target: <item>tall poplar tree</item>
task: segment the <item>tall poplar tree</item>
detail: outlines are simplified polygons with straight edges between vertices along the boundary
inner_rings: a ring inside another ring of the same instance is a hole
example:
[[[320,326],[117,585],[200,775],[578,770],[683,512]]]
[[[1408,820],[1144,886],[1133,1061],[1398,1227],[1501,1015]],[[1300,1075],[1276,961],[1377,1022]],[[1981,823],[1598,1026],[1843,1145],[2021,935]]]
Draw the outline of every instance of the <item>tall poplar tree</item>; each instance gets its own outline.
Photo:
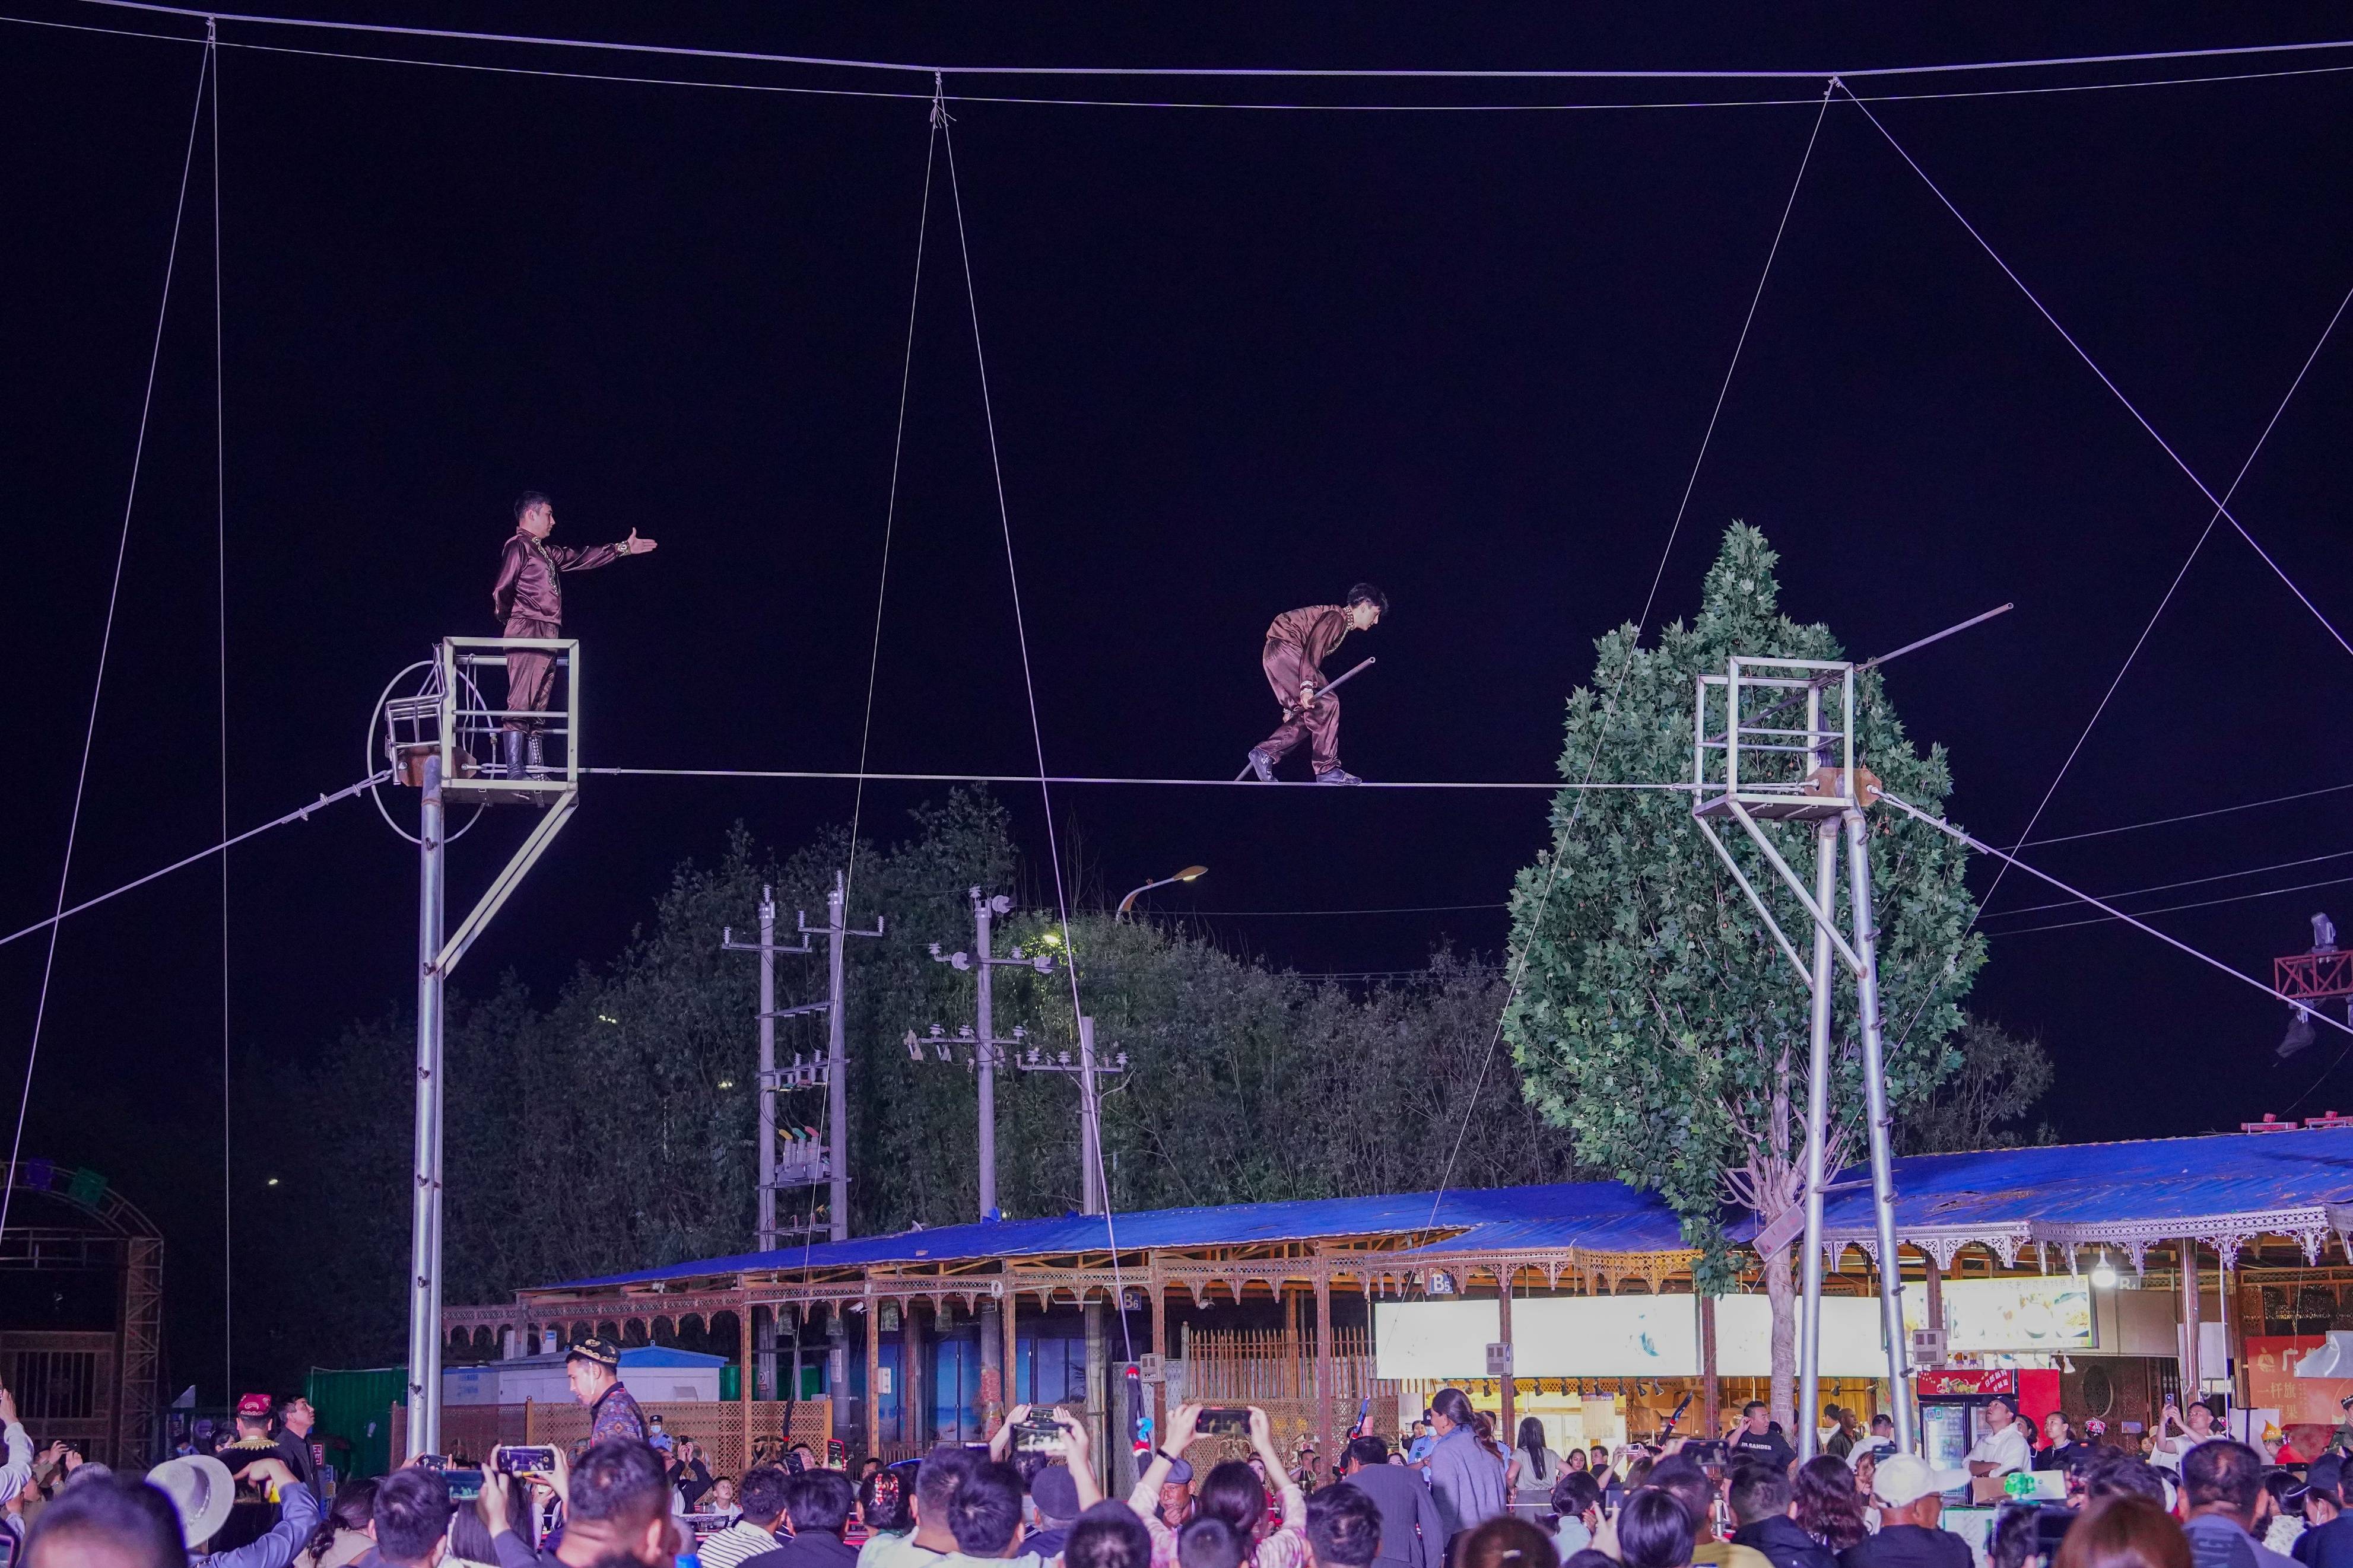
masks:
[[[1504,1021],[1527,1093],[1546,1118],[1571,1130],[1581,1159],[1660,1194],[1682,1215],[1686,1240],[1705,1249],[1701,1288],[1720,1293],[1736,1276],[1723,1230],[1727,1204],[1770,1221],[1801,1200],[1809,1048],[1809,994],[1694,823],[1686,793],[1568,791],[1555,799],[1552,847],[1517,876],[1513,900],[1514,951],[1525,956],[1525,982]],[[1598,640],[1595,682],[1570,696],[1560,767],[1567,779],[1683,782],[1691,775],[1695,677],[1725,670],[1731,655],[1841,658],[1829,627],[1797,623],[1779,609],[1775,554],[1757,530],[1735,522],[1707,575],[1698,616],[1666,626],[1654,647],[1641,647],[1630,624]],[[1934,829],[1883,807],[1869,817],[1890,1096],[1899,1115],[1959,1067],[1960,1005],[1985,954],[1963,879],[1966,850]],[[1951,785],[1942,748],[1915,751],[1873,671],[1858,679],[1857,759],[1907,801],[1937,811]],[[1841,968],[1831,1058],[1830,1169],[1861,1153],[1864,1100],[1853,985]],[[1773,1314],[1771,1405],[1785,1425],[1794,1425],[1795,1297],[1791,1249],[1783,1247],[1760,1260]],[[1801,909],[1736,826],[1723,837],[1802,952],[1811,938]],[[1785,859],[1806,877],[1813,850],[1808,824],[1763,825]]]

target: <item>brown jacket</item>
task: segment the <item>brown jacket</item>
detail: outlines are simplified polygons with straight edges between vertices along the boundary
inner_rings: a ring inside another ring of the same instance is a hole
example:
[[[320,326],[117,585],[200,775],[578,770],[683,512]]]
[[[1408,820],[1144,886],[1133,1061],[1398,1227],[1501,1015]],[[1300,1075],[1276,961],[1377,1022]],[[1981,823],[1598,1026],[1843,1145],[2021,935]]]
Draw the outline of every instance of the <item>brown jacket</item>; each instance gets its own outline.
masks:
[[[502,619],[518,618],[560,624],[562,613],[561,573],[592,570],[608,564],[624,553],[619,544],[583,547],[548,544],[519,530],[505,543],[499,576],[493,589],[494,613]]]
[[[1267,632],[1268,644],[1298,648],[1306,668],[1317,671],[1319,685],[1321,680],[1320,666],[1353,628],[1349,609],[1336,605],[1317,605],[1291,610],[1276,617]]]

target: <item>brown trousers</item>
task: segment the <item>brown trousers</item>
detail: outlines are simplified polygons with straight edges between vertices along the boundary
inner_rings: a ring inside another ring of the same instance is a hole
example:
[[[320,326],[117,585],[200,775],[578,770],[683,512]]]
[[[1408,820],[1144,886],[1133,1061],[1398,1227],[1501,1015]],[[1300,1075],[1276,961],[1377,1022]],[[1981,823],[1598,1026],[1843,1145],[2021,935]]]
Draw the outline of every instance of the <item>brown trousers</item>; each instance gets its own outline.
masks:
[[[555,660],[554,654],[511,649],[507,655],[508,689],[505,707],[542,713],[548,708],[553,692]],[[501,634],[507,638],[557,638],[560,630],[558,623],[511,616]],[[500,727],[529,732],[542,729],[542,721],[512,716],[502,721]]]
[[[1340,767],[1337,747],[1339,700],[1335,694],[1321,697],[1307,712],[1290,715],[1259,748],[1278,763],[1304,739],[1312,740],[1311,757],[1314,772],[1319,775]],[[1280,704],[1297,705],[1303,682],[1313,680],[1321,686],[1321,673],[1306,662],[1302,649],[1291,645],[1268,641],[1262,651],[1262,668]]]

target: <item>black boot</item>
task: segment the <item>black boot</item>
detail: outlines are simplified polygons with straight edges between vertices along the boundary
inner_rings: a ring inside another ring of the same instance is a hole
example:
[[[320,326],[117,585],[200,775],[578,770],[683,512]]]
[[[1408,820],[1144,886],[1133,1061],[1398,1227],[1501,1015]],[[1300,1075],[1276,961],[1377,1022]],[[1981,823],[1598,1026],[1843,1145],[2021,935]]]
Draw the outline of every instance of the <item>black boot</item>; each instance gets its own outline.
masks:
[[[535,731],[528,733],[526,771],[529,777],[537,779],[545,778],[545,769],[543,751],[543,734]]]
[[[520,780],[523,775],[525,762],[525,737],[521,731],[504,728],[500,733],[501,775],[509,782]]]

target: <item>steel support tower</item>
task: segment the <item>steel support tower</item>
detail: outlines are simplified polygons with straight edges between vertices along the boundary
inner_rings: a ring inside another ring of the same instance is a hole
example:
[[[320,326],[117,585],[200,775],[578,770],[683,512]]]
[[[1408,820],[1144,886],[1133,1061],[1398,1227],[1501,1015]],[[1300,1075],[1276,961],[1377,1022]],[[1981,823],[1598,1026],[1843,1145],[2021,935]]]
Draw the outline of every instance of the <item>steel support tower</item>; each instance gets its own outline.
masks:
[[[447,637],[430,658],[394,678],[393,687],[420,669],[427,673],[408,697],[382,699],[369,726],[372,742],[380,718],[383,752],[396,781],[420,790],[416,1047],[412,1225],[406,1430],[409,1456],[440,1451],[443,1160],[446,1089],[443,1048],[447,981],[459,961],[569,821],[578,804],[579,645],[576,640]],[[445,930],[446,857],[448,844],[472,827],[481,807],[537,806],[542,815],[454,932]],[[489,708],[474,678],[484,668],[504,670],[510,650],[552,658],[561,679],[560,705],[529,712]],[[498,731],[512,721],[536,730],[546,753],[561,757],[510,778],[499,762]],[[449,810],[469,805],[475,810],[452,832]]]
[[[1831,1173],[1824,1170],[1831,1070],[1831,1044],[1836,969],[1842,965],[1855,984],[1878,1258],[1877,1275],[1897,1444],[1907,1454],[1917,1443],[1894,1223],[1891,1152],[1866,810],[1877,799],[1878,781],[1855,764],[1856,667],[1849,661],[1732,657],[1725,675],[1698,677],[1694,725],[1693,817],[1810,995],[1802,1211],[1803,1255],[1797,1436],[1801,1458],[1816,1452],[1823,1253],[1823,1195]],[[1801,958],[1777,915],[1715,829],[1725,821],[1736,824],[1801,910],[1810,929],[1810,954]],[[1810,826],[1815,853],[1811,886],[1795,871],[1761,823],[1799,823]],[[1852,934],[1840,931],[1835,910],[1840,840],[1844,837]],[[1760,1253],[1788,1245],[1798,1232],[1778,1223],[1761,1229],[1754,1242]],[[1803,726],[1792,728],[1784,715],[1801,705]],[[1834,721],[1825,721],[1825,696],[1836,693]]]

